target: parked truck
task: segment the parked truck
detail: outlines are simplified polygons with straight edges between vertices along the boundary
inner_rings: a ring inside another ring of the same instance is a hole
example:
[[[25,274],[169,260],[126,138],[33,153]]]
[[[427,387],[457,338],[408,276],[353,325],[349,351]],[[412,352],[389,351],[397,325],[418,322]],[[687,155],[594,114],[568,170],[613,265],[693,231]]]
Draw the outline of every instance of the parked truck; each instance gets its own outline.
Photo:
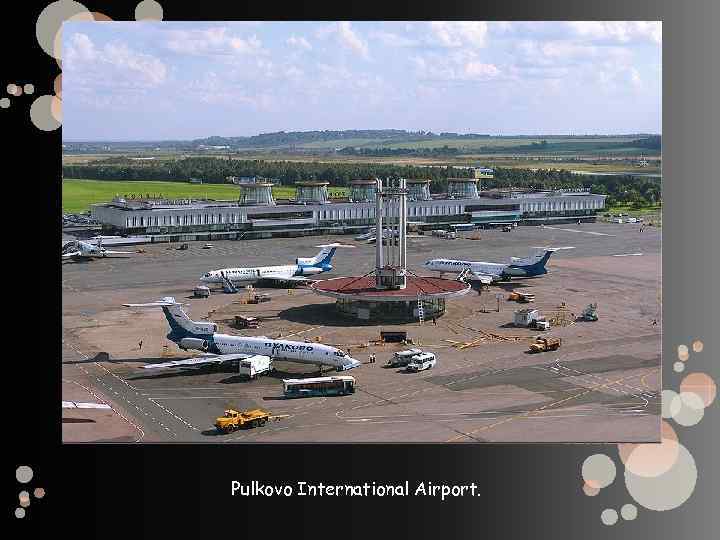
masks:
[[[232,409],[229,409],[224,411],[224,415],[216,419],[215,426],[217,430],[226,433],[242,428],[250,428],[264,425],[271,417],[270,413],[261,409],[255,409],[243,412]]]
[[[416,349],[411,349],[395,352],[391,358],[387,362],[388,366],[393,367],[402,367],[406,366],[415,355],[422,354],[422,350],[415,348]]]
[[[530,345],[530,352],[533,353],[544,352],[553,350],[557,350],[561,345],[562,341],[561,338],[553,337],[546,337],[538,336],[535,341],[535,342]]]
[[[269,356],[259,355],[255,355],[248,358],[240,360],[239,364],[238,373],[250,379],[254,379],[259,375],[272,372],[274,368],[272,360]]]

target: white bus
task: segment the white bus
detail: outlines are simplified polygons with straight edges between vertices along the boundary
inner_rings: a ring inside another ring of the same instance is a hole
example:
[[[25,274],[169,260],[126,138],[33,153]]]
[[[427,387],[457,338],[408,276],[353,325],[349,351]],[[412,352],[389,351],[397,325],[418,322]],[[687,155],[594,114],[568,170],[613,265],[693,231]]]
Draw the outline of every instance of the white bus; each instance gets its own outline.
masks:
[[[351,376],[331,376],[329,377],[323,377],[300,379],[283,379],[283,386],[284,394],[287,398],[321,396],[344,395],[355,393],[355,378]]]

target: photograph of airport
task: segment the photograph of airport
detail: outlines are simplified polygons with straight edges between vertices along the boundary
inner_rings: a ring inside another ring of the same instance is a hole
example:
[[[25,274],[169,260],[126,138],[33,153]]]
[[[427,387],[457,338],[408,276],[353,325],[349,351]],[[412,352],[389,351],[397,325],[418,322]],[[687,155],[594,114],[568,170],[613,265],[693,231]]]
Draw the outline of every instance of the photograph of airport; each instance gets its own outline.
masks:
[[[62,438],[66,443],[211,443],[368,442],[499,443],[654,442],[660,434],[662,172],[661,141],[661,24],[657,22],[483,22],[479,21],[349,22],[74,22],[65,23],[63,32],[62,237]]]

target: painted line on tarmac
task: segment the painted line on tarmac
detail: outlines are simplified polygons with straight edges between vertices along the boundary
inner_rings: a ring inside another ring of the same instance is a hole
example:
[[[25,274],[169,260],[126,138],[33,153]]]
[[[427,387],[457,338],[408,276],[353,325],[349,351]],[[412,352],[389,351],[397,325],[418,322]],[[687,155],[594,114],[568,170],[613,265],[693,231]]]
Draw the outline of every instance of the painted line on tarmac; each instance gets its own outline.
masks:
[[[617,235],[592,231],[585,231],[574,229],[569,229],[550,226],[546,226],[543,228],[548,229],[570,232],[582,233],[586,234],[600,236],[611,236],[613,237]]]
[[[614,257],[619,257],[636,256],[641,256],[644,254],[642,253],[630,253],[628,254],[621,254],[611,255]]]

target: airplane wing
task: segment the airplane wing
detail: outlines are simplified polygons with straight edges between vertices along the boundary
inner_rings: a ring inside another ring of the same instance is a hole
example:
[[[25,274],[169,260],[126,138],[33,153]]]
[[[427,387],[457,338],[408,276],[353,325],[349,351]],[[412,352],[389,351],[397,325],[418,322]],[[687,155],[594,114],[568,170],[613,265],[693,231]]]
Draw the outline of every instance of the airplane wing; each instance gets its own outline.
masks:
[[[79,251],[73,251],[75,252],[70,252],[62,254],[62,259],[69,259],[77,257],[82,256],[82,253]]]
[[[157,364],[148,364],[143,366],[143,368],[148,369],[170,368],[201,365],[208,364],[218,364],[230,361],[246,359],[254,355],[250,354],[226,354],[224,355],[207,355],[181,360],[170,361]]]
[[[104,255],[131,255],[135,254],[133,252],[119,251],[106,250],[102,253],[104,253]]]
[[[484,274],[473,272],[469,272],[465,279],[472,281],[479,281],[483,284],[487,284],[488,285],[492,283],[497,280],[498,276],[494,274]]]
[[[62,401],[62,408],[98,409],[111,409],[110,405],[102,403],[90,403],[67,401]]]

